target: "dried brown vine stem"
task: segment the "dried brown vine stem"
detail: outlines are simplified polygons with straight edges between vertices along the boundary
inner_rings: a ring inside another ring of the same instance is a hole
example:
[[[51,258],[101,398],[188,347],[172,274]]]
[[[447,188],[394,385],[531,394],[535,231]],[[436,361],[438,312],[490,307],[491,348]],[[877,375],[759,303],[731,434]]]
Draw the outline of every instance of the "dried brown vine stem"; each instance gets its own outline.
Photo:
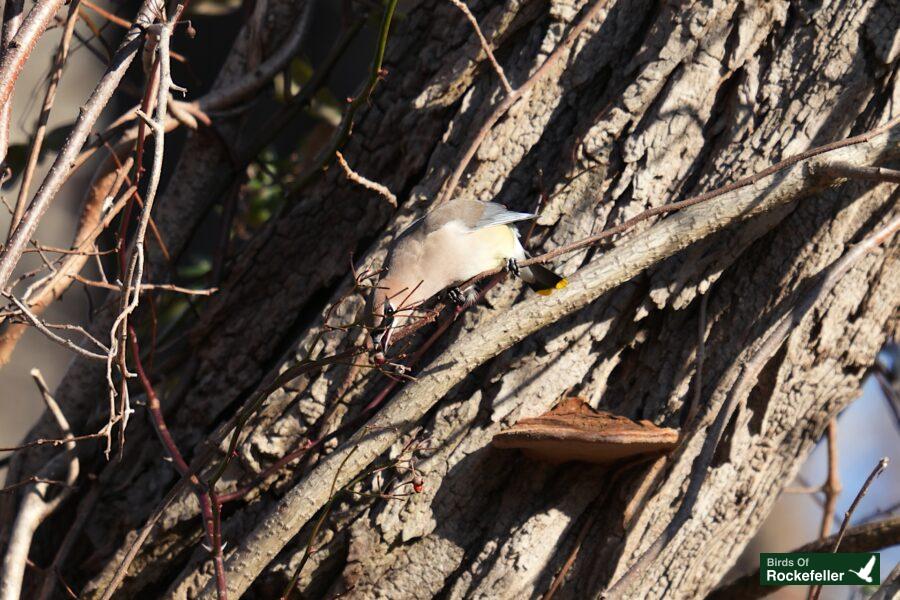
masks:
[[[78,20],[78,13],[80,0],[72,0],[65,23],[64,29],[54,61],[53,69],[46,90],[36,130],[33,136],[31,147],[17,197],[14,214],[11,220],[7,240],[11,235],[23,215],[32,179],[38,162],[51,110],[54,104],[58,87],[68,55],[70,43]]]
[[[517,101],[523,97],[540,81],[549,74],[551,70],[565,55],[590,22],[597,16],[606,4],[606,0],[595,0],[582,17],[572,28],[564,39],[554,50],[529,79],[506,96],[503,100],[491,113],[468,144],[459,162],[436,199],[434,204],[439,204],[451,198],[456,190],[463,174],[493,126],[500,120]]]
[[[450,0],[465,16],[472,26],[479,40],[481,46],[494,70],[498,76],[507,95],[512,95],[514,91],[507,78],[504,71],[495,57],[491,46],[485,37],[475,17],[465,3],[460,0]]]
[[[38,527],[71,493],[79,473],[79,463],[71,430],[67,421],[61,410],[53,398],[39,371],[33,368],[31,374],[50,413],[54,418],[63,435],[67,438],[66,449],[49,460],[35,476],[38,482],[31,485],[23,495],[11,532],[6,554],[4,558],[2,578],[0,578],[0,600],[19,600],[26,563],[33,536]],[[51,497],[48,481],[55,481],[65,474],[65,484],[57,494]]]
[[[165,144],[165,124],[167,117],[167,104],[173,85],[169,52],[171,35],[184,7],[179,3],[169,21],[159,25],[157,52],[159,68],[156,93],[156,110],[154,119],[139,110],[138,114],[154,132],[155,139],[153,156],[147,190],[134,239],[131,244],[130,259],[123,281],[124,288],[120,298],[120,310],[110,329],[110,352],[107,359],[107,379],[110,397],[110,422],[117,417],[121,419],[119,440],[120,452],[124,446],[124,438],[131,409],[127,385],[119,386],[120,401],[118,414],[115,413],[115,383],[112,376],[114,359],[118,358],[118,365],[124,381],[128,374],[125,359],[129,329],[128,318],[137,308],[140,301],[144,264],[144,243],[161,177]],[[107,456],[111,448],[111,439],[107,445]]]
[[[839,476],[837,439],[838,431],[837,417],[832,417],[829,421],[826,432],[827,438],[828,471],[825,483],[820,488],[825,496],[820,531],[820,538],[824,539],[829,535],[836,508],[837,500],[842,489]],[[807,597],[812,600],[817,586],[810,586],[807,593]]]
[[[847,144],[790,162],[777,171],[721,193],[707,202],[692,205],[655,224],[592,261],[571,278],[569,286],[549,297],[533,296],[480,325],[477,332],[464,332],[413,382],[403,388],[366,426],[324,459],[261,518],[259,526],[247,535],[242,545],[226,561],[230,594],[241,595],[273,557],[305,525],[325,503],[328,486],[349,449],[358,445],[359,449],[339,478],[352,477],[388,449],[398,437],[408,431],[454,386],[474,369],[534,332],[582,308],[649,267],[718,231],[792,203],[825,187],[829,183],[811,174],[809,168],[815,164],[839,161],[865,166],[900,155],[900,130],[882,127]],[[211,598],[215,586],[208,583],[200,597]],[[848,254],[858,257],[859,249]]]
[[[154,0],[145,0],[141,7],[135,24],[126,34],[107,70],[87,101],[81,109],[72,130],[50,169],[47,176],[23,216],[7,245],[0,254],[0,290],[5,290],[22,253],[34,234],[40,221],[68,177],[79,154],[93,126],[115,91],[141,45],[142,28],[153,19]],[[7,87],[8,75],[0,77],[0,86]],[[51,3],[45,1],[37,6],[44,6]],[[0,65],[0,75],[4,75],[2,65]],[[24,32],[20,30],[17,39]]]
[[[829,422],[827,430],[828,472],[827,478],[822,488],[826,497],[820,532],[820,537],[824,538],[829,535],[834,517],[837,500],[842,490],[839,471],[837,439],[838,427],[836,418],[832,418]]]

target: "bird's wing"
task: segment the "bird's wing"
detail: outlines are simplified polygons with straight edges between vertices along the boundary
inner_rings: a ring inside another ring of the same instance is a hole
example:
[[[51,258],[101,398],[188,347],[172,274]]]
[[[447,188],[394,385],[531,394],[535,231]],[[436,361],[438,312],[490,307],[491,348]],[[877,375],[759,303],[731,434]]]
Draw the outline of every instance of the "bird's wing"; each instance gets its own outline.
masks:
[[[412,233],[416,231],[422,223],[425,218],[424,216],[420,217],[411,223],[400,232],[395,239],[395,242],[400,239],[408,236]]]
[[[501,204],[490,202],[484,203],[484,209],[477,221],[472,228],[477,229],[516,222],[536,218],[536,214],[511,211]]]

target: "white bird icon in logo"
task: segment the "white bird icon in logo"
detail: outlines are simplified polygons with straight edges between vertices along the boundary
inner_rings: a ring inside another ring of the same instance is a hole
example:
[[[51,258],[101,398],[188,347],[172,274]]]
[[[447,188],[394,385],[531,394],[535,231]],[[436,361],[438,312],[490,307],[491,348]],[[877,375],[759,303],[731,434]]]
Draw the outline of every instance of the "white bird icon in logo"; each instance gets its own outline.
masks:
[[[876,555],[873,555],[864,567],[858,571],[851,569],[847,569],[856,575],[867,583],[872,583],[872,578],[871,573],[874,567],[876,559]]]

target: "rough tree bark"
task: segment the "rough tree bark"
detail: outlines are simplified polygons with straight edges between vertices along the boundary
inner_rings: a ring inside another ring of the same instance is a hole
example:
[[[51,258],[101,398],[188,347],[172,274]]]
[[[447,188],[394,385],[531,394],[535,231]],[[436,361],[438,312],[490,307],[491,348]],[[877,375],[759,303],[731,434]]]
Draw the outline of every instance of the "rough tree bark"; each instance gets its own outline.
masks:
[[[490,447],[490,437],[502,427],[547,410],[566,393],[579,393],[601,408],[679,428],[692,398],[698,393],[701,415],[732,389],[750,348],[775,326],[779,307],[868,233],[897,214],[897,187],[889,184],[845,183],[695,243],[475,369],[392,447],[391,457],[414,435],[430,442],[418,466],[425,478],[423,492],[405,499],[375,500],[341,496],[299,581],[306,598],[342,592],[351,597],[538,597],[545,593],[577,544],[581,547],[555,597],[592,598],[623,574],[673,518],[707,428],[688,425],[683,446],[666,462],[627,470],[541,465]],[[899,115],[900,8],[894,0],[847,0],[831,2],[611,0],[560,63],[492,129],[456,194],[502,202],[517,210],[534,210],[541,187],[551,194],[531,243],[535,251],[548,250],[620,222],[643,210],[721,186],[809,148],[870,129]],[[398,211],[332,169],[301,194],[239,253],[220,291],[191,336],[187,366],[156,374],[171,429],[182,449],[197,455],[265,376],[308,356],[328,356],[354,343],[343,331],[322,330],[323,314],[351,288],[350,255],[378,264],[392,235],[428,208],[476,130],[504,93],[465,17],[448,1],[415,2],[390,35],[386,78],[361,113],[344,153],[357,172],[387,185],[402,201]],[[690,518],[627,595],[636,598],[699,598],[717,586],[836,413],[857,397],[861,380],[887,337],[896,336],[900,270],[895,245],[865,257],[818,303],[765,366],[726,433]],[[100,473],[100,492],[81,539],[88,549],[64,567],[66,581],[99,596],[141,527],[177,479],[145,421],[134,419],[123,463],[105,466],[94,451],[83,450],[82,470]],[[352,419],[386,382],[366,370],[337,365],[318,375],[300,377],[268,398],[221,485],[232,490],[313,435]],[[177,494],[131,567],[117,598],[209,595],[210,563],[193,494]],[[469,2],[514,88],[535,71],[590,3],[578,0]],[[157,222],[172,250],[183,249],[228,164],[222,147],[196,133],[159,204]],[[224,513],[225,558],[244,551],[277,503],[317,465],[314,460],[282,471]],[[77,360],[56,394],[76,431],[102,424],[103,369]],[[314,520],[267,555],[245,597],[269,598],[279,594],[307,548]],[[469,311],[429,356],[438,356],[450,341],[497,317],[526,293],[509,281],[491,291],[487,305]],[[32,556],[39,562],[49,557],[86,486],[51,523],[38,531]],[[270,52],[303,3],[269,0],[265,36]],[[247,58],[243,33],[219,82],[226,85]],[[605,250],[568,255],[557,267],[568,275]],[[362,300],[353,296],[331,313],[331,323],[354,319]],[[707,295],[702,378],[696,371],[703,296]],[[34,451],[14,467],[25,474],[42,459]],[[167,272],[156,255],[155,281]],[[31,435],[52,431],[46,420]]]

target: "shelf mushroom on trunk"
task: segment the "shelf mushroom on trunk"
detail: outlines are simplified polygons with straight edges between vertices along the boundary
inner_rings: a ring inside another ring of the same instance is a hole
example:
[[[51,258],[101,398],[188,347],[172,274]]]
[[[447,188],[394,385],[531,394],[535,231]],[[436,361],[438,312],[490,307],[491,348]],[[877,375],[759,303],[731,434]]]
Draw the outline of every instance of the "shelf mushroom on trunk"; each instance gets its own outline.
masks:
[[[520,449],[530,458],[557,463],[577,461],[601,464],[609,464],[637,456],[665,452],[675,447],[678,441],[678,431],[670,428],[661,428],[646,420],[636,421],[604,411],[595,410],[581,397],[568,397],[548,412],[537,417],[523,419],[511,427],[501,431],[494,436],[492,442],[495,447],[507,449]]]

